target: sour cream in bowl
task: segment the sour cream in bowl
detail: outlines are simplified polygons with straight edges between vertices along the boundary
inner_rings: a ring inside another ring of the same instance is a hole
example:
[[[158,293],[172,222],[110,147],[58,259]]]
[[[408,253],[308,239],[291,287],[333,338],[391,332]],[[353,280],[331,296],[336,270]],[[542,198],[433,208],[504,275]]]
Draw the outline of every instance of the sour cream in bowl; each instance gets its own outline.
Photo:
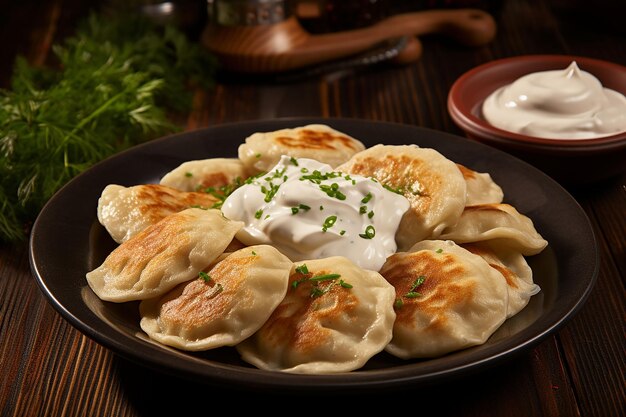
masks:
[[[585,185],[607,180],[626,172],[626,67],[612,62],[578,56],[556,55],[524,55],[489,62],[474,68],[459,77],[451,87],[448,97],[448,108],[451,118],[465,133],[467,137],[508,152],[536,166],[564,185]]]
[[[512,83],[499,88],[486,98],[482,107],[482,112],[486,120],[491,124],[502,129],[531,136],[544,138],[587,139],[613,135],[626,132],[626,96],[617,91],[602,86],[601,82],[593,75],[579,68],[576,61],[572,61],[567,68],[560,70],[550,70],[534,72],[520,77]]]

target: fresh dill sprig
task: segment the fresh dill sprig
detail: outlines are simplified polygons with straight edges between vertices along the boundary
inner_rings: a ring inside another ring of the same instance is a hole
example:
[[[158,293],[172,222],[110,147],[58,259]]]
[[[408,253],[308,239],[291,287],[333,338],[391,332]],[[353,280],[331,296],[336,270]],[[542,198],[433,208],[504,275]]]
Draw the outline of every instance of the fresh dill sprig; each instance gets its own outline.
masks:
[[[16,59],[10,89],[0,91],[0,242],[25,240],[30,225],[47,200],[69,180],[100,160],[131,146],[180,129],[170,117],[191,107],[192,85],[208,89],[212,84],[216,62],[213,56],[191,41],[174,26],[159,26],[140,16],[106,16],[92,13],[79,27],[75,35],[53,46],[56,65],[52,67],[32,67],[22,56]]]

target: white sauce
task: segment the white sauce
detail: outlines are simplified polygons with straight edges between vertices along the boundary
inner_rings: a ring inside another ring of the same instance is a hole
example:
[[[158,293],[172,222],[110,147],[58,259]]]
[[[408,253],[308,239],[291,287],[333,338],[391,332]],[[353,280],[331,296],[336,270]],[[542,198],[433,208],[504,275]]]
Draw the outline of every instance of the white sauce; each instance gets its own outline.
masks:
[[[590,73],[580,70],[575,61],[564,70],[543,71],[525,75],[514,82],[497,90],[486,99],[482,108],[485,119],[492,125],[501,129],[534,137],[564,139],[584,139],[608,136],[626,131],[626,97],[618,92],[603,87],[600,81]]]
[[[395,234],[402,217],[411,205],[405,197],[388,190],[371,178],[334,172],[331,166],[311,159],[283,156],[278,164],[266,174],[257,177],[243,185],[227,197],[221,210],[228,219],[245,221],[245,227],[235,236],[246,245],[271,244],[294,261],[340,255],[346,257],[362,268],[379,271],[387,257],[396,251]]]

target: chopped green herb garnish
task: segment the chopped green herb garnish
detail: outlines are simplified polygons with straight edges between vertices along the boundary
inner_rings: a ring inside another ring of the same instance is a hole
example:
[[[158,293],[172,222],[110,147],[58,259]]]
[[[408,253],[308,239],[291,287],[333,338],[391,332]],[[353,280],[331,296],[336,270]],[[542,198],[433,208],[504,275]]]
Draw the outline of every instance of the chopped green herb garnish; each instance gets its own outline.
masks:
[[[255,212],[255,217],[256,219],[260,219],[263,213],[263,211],[264,210],[260,209]]]
[[[394,308],[398,309],[402,307],[404,304],[403,300],[401,298],[397,298],[394,303]]]
[[[309,281],[322,281],[333,280],[340,277],[341,276],[340,274],[332,273],[330,274],[324,274],[309,278]]]
[[[291,156],[290,161],[294,166],[299,166],[298,162],[297,161],[293,156],[292,158]]]
[[[312,285],[310,295],[311,299],[312,298],[318,297],[328,292],[337,282],[336,280],[342,276],[336,273],[330,273],[328,274],[323,274],[298,280],[293,281],[291,285],[294,289],[304,282],[310,282]],[[341,287],[348,289],[353,288],[352,285],[340,279],[338,283]],[[310,273],[304,264],[296,268],[296,271],[302,273],[301,270],[306,269],[306,274]],[[319,283],[324,281],[333,281],[325,288],[320,288]]]
[[[184,177],[191,177],[194,175],[190,172],[186,172],[184,175],[186,176]]]
[[[371,210],[368,214],[368,218],[370,218],[370,219],[374,216],[374,212],[372,211]]]
[[[337,217],[336,215],[332,215],[332,216],[327,217],[324,222],[322,229],[323,232],[326,232],[328,228],[331,228],[335,223],[337,219]]]
[[[207,187],[200,190],[203,192],[209,194],[218,199],[219,200],[210,207],[213,208],[221,208],[225,199],[245,182],[240,177],[236,177],[231,183],[218,187]]]
[[[256,256],[257,254],[254,250],[251,252],[253,256]]]
[[[346,230],[341,230],[339,234],[343,236],[346,232]]]
[[[295,271],[301,274],[305,275],[309,273],[308,268],[306,264],[303,264],[295,268]]]
[[[359,212],[360,214],[364,214],[367,213],[367,207],[365,206],[360,206]]]
[[[364,204],[365,204],[371,200],[372,196],[371,192],[367,192],[369,193],[360,201]]]
[[[404,189],[403,191],[402,187],[394,188],[386,184],[383,184],[383,187],[389,191],[390,191],[397,194],[402,195],[404,194]]]
[[[262,155],[259,153],[255,154],[256,159],[257,158],[260,158]]]
[[[362,238],[367,239],[373,239],[371,238],[375,237],[375,229],[372,225],[368,225],[366,228],[364,233],[358,235]]]
[[[212,281],[212,279],[209,274],[203,271],[202,271],[197,274],[200,276],[198,277],[208,283]]]
[[[436,250],[436,253],[442,253],[443,251],[444,250],[440,248]]]
[[[307,211],[310,210],[311,207],[307,205],[300,203],[297,207],[293,207],[291,208],[292,214],[296,214],[301,210]]]
[[[409,289],[409,290],[404,296],[408,298],[413,298],[420,297],[422,294],[414,290],[418,287],[424,283],[426,279],[426,277],[422,275],[419,275],[415,280]]]

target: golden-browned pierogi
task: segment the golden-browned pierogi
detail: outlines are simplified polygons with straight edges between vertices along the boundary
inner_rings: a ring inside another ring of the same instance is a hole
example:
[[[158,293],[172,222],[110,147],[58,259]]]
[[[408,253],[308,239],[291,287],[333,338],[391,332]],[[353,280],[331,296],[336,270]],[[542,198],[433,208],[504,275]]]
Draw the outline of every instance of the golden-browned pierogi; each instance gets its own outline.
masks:
[[[403,359],[437,357],[457,350],[484,343],[506,319],[508,302],[507,285],[502,275],[481,257],[470,252],[452,241],[426,240],[416,244],[408,251],[390,256],[380,272],[395,288],[396,294],[395,308],[397,317],[394,323],[393,338],[386,348],[389,353]]]
[[[290,286],[284,299],[260,330],[236,346],[243,359],[261,369],[307,374],[323,374],[352,371],[361,367],[373,356],[383,350],[391,338],[395,315],[393,307],[395,292],[392,286],[377,272],[360,268],[343,256],[296,262],[290,280]]]
[[[245,143],[239,146],[238,156],[250,173],[266,172],[279,162],[282,155],[298,158],[304,158],[313,159],[329,165],[334,168],[338,165],[348,160],[351,156],[365,148],[362,142],[348,135],[322,124],[312,124],[299,127],[268,132],[257,132],[246,138]]]
[[[503,201],[504,195],[502,188],[494,182],[490,174],[488,173],[477,172],[457,163],[457,166],[460,170],[466,182],[467,191],[466,194],[466,206],[481,204],[501,203]]]
[[[129,239],[147,227],[159,221],[169,215],[191,207],[200,207],[209,208],[219,200],[207,193],[189,192],[183,192],[167,186],[155,184],[149,184],[126,187],[110,183],[102,192],[98,202],[97,213],[98,219],[117,243],[121,243]]]
[[[517,211],[517,209],[509,204],[502,203],[500,204],[485,204],[466,207],[456,225],[449,227],[440,235],[441,239],[453,240],[458,243],[467,243],[483,241],[489,241],[500,246],[509,248],[514,251],[518,251],[526,256],[538,254],[547,246],[548,242],[537,232],[531,219]]]
[[[232,346],[250,336],[262,326],[284,297],[287,290],[292,263],[288,258],[269,245],[258,245],[245,248],[229,254],[209,270],[199,274],[198,278],[179,285],[161,297],[142,301],[140,305],[141,327],[151,338],[169,346],[191,351],[207,350],[222,346]]]
[[[245,180],[248,175],[242,162],[236,158],[210,158],[212,159],[194,160],[185,162],[162,177],[160,184],[181,190],[190,192],[211,189],[219,190],[220,188],[234,183],[237,179]]]
[[[508,299],[507,318],[512,317],[524,308],[528,303],[531,297],[540,291],[540,287],[533,283],[533,279],[532,270],[523,255],[519,252],[493,245],[487,240],[486,242],[462,244],[460,245],[471,252],[480,256],[487,261],[490,266],[500,272],[504,278],[507,285],[508,293]]]
[[[411,207],[404,215],[396,234],[398,250],[402,251],[419,241],[428,238],[437,238],[443,229],[456,223],[465,207],[466,197],[466,182],[456,164],[445,157],[436,150],[428,148],[421,148],[415,145],[376,145],[353,156],[348,162],[337,167],[338,171],[374,178],[384,185],[399,192],[409,200]]]
[[[194,278],[208,265],[221,254],[233,239],[236,232],[243,226],[243,222],[227,220],[218,209],[205,210],[196,208],[191,208],[169,215],[115,248],[98,268],[86,274],[87,282],[99,298],[107,301],[122,302],[145,299],[162,295],[178,284]]]

